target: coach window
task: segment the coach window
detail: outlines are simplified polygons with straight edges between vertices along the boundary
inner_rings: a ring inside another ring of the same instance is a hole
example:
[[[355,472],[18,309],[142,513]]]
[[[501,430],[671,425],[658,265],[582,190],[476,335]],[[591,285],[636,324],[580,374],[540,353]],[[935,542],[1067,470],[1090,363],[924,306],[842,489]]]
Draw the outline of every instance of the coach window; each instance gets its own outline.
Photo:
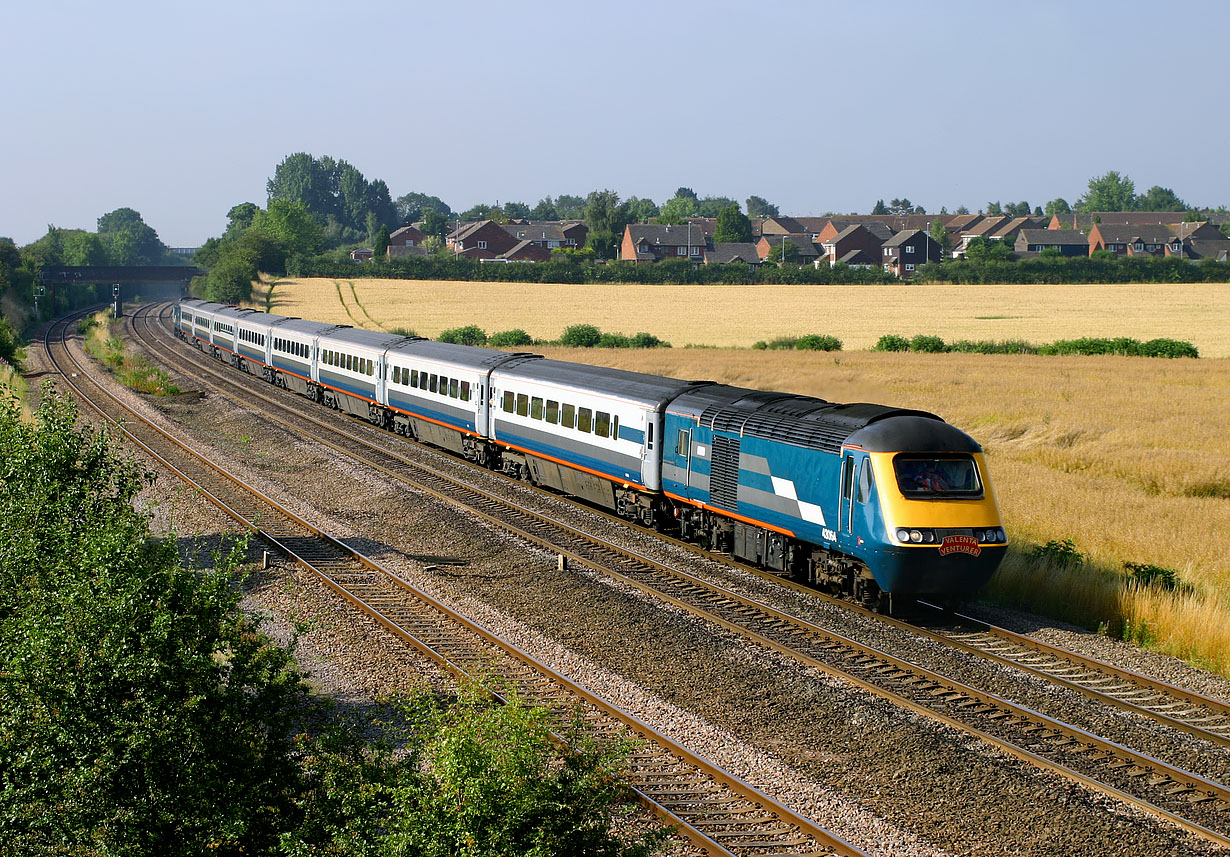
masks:
[[[562,406],[562,413],[560,425],[570,429],[575,427],[575,407],[569,403]]]
[[[452,378],[449,383],[449,396],[452,398],[459,398],[460,388],[458,379]]]
[[[470,401],[471,397],[471,386],[469,381],[460,381],[460,397],[462,401]]]
[[[438,375],[434,374],[430,374],[429,377],[428,388],[429,392],[433,393],[437,393],[438,383]]]
[[[528,415],[529,409],[529,398],[528,394],[517,394],[516,401],[516,411],[517,415],[524,417]]]
[[[610,414],[600,411],[595,413],[594,433],[601,437],[606,438],[610,436]]]
[[[619,432],[619,418],[617,414],[612,416],[611,437],[618,440]]]
[[[859,475],[856,500],[860,503],[866,503],[869,499],[871,494],[872,480],[870,464],[870,459],[864,459],[861,464]]]
[[[578,423],[577,427],[579,431],[589,433],[592,429],[592,409],[582,407],[578,409]]]
[[[503,411],[511,414],[514,410],[514,393],[506,391],[503,395],[502,406]]]
[[[559,403],[553,400],[546,400],[545,419],[548,423],[555,424],[559,423]]]
[[[676,453],[684,458],[688,458],[690,452],[689,447],[688,432],[685,430],[680,430],[678,434]]]
[[[543,410],[544,400],[540,397],[532,397],[531,402],[530,415],[532,419],[539,420],[543,419]]]
[[[420,374],[418,370],[410,370],[410,379],[409,386],[417,388],[419,385],[419,378]]]

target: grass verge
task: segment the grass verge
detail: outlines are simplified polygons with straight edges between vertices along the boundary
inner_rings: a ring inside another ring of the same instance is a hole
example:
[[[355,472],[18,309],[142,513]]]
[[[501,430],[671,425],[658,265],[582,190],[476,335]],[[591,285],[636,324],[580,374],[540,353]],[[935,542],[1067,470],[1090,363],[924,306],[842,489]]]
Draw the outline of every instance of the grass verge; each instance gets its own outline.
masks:
[[[125,386],[142,393],[159,396],[173,396],[182,392],[180,388],[172,383],[166,372],[153,366],[142,356],[128,353],[121,338],[113,335],[112,322],[107,312],[103,311],[81,321],[78,326],[78,332],[82,334],[85,350],[93,357],[111,370],[117,380]]]

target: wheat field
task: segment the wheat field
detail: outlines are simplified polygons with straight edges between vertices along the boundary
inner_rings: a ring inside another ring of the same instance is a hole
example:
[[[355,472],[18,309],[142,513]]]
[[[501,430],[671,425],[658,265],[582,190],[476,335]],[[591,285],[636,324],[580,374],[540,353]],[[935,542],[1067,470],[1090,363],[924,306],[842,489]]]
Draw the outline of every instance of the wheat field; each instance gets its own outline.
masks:
[[[809,333],[830,334],[842,339],[846,350],[867,350],[884,334],[940,336],[946,340],[1024,339],[1037,344],[1066,338],[1131,336],[1143,340],[1165,337],[1191,341],[1206,357],[1230,357],[1230,284],[1068,285],[959,286],[924,284],[804,286],[782,285],[564,285],[370,279],[339,280],[314,278],[277,281],[268,304],[259,293],[254,305],[287,315],[374,328],[406,328],[430,338],[446,328],[475,324],[489,333],[521,327],[536,339],[555,340],[565,326],[585,321],[611,333],[649,332],[673,344],[747,348],[757,341]]]
[[[992,595],[1012,604],[1095,627],[1101,624],[1180,657],[1230,674],[1230,363],[1230,286],[760,287],[612,287],[373,281],[277,281],[270,301],[275,312],[374,328],[405,327],[429,336],[449,327],[476,324],[490,332],[521,326],[537,338],[556,337],[565,326],[583,321],[626,334],[644,330],[676,344],[744,345],[778,335],[823,332],[843,338],[846,350],[832,353],[713,348],[632,350],[537,348],[548,356],[665,375],[801,393],[836,401],[870,401],[932,411],[971,434],[985,449],[1001,511],[1015,548],[991,588]],[[1122,357],[883,353],[865,350],[887,332],[933,334],[953,339],[1023,338],[1035,342],[1082,336],[1170,337],[1194,342],[1206,358],[1172,360]],[[1128,561],[1172,568],[1196,593],[1176,595],[1133,586],[1121,572]],[[1028,560],[1031,546],[1069,538],[1089,562],[1078,570]]]

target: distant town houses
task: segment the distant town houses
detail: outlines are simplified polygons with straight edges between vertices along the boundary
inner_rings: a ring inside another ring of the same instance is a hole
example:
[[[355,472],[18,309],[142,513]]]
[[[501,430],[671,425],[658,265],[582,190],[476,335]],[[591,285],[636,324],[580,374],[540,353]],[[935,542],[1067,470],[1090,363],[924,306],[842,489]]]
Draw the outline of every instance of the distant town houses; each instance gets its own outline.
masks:
[[[1044,256],[1080,257],[1103,251],[1119,256],[1147,256],[1230,261],[1230,241],[1213,222],[1182,222],[1183,213],[1134,211],[1044,216],[886,214],[813,217],[776,216],[751,218],[752,240],[745,242],[715,242],[716,219],[695,217],[682,224],[633,223],[625,226],[617,259],[636,264],[652,264],[668,259],[687,260],[694,265],[745,264],[753,268],[785,256],[792,265],[878,267],[906,280],[923,265],[945,258],[964,259],[973,241],[1000,242],[1011,248],[1009,259],[1026,259]],[[535,221],[527,219],[501,223],[488,219],[459,224],[444,239],[444,246],[454,254],[487,262],[545,262],[555,253],[585,248],[590,231],[583,220]],[[417,224],[397,229],[389,235],[388,258],[427,254],[424,233]],[[351,256],[357,260],[370,259],[371,251],[357,250]]]

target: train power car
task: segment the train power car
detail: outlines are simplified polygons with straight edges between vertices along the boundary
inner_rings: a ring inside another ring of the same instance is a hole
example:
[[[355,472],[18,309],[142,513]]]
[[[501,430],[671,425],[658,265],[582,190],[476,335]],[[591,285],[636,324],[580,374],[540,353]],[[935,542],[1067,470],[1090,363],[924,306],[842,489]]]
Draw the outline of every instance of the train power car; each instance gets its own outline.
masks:
[[[271,315],[188,299],[175,307],[175,334],[237,367],[273,383],[406,436],[457,452],[474,462],[588,501],[649,526],[677,531],[682,537],[872,606],[891,609],[892,596],[929,596],[947,602],[972,596],[986,583],[1006,552],[1007,538],[1000,521],[982,450],[972,438],[931,413],[869,404],[838,404],[815,398],[637,373]]]

